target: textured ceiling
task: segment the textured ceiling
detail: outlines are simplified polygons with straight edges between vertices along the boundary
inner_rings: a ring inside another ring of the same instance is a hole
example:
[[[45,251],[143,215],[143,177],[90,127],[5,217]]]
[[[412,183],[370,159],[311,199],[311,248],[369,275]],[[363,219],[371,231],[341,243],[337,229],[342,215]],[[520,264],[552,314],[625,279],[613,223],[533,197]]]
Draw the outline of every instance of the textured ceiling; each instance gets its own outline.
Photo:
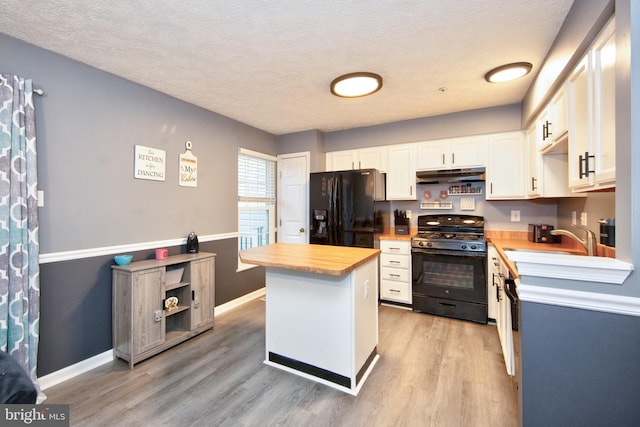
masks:
[[[521,102],[574,0],[366,0],[263,0],[3,0],[0,4],[0,32],[85,63],[277,135],[312,129],[325,132]],[[372,96],[355,99],[341,99],[330,94],[329,84],[337,75],[356,71],[372,71],[384,76],[384,87]],[[534,64],[534,73],[516,82],[490,85],[483,80],[484,73],[499,64],[526,61]]]

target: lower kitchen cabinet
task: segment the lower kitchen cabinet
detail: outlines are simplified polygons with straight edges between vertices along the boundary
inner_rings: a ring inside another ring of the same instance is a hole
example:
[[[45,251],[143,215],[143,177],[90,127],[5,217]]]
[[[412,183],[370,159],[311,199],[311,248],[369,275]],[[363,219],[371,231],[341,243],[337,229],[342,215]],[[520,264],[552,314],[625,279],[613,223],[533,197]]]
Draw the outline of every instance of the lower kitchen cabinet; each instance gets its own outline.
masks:
[[[411,279],[411,245],[410,241],[389,240],[380,240],[381,257],[380,260],[381,275],[380,286],[380,300],[410,305],[412,302]]]
[[[174,255],[164,260],[147,260],[135,262],[125,266],[112,265],[112,301],[113,347],[116,356],[129,362],[130,369],[139,362],[186,340],[213,327],[215,296],[215,254],[209,253]]]
[[[494,246],[489,246],[487,255],[488,261],[488,317],[495,319],[497,330],[499,337],[504,358],[506,370],[508,375],[514,375],[513,344],[513,340],[511,310],[511,303],[505,291],[504,287],[505,279],[509,277],[509,270],[505,263],[503,262]]]

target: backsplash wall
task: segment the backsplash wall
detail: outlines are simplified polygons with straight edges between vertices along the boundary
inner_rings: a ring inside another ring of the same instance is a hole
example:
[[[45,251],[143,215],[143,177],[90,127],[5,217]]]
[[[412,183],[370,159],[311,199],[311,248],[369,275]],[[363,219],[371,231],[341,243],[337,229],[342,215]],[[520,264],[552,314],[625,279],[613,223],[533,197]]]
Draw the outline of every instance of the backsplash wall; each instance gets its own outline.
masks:
[[[557,221],[557,207],[558,201],[553,199],[527,200],[511,200],[489,201],[485,200],[484,183],[480,183],[482,190],[483,194],[473,195],[450,195],[445,199],[440,198],[440,192],[449,189],[449,184],[430,184],[418,186],[418,192],[422,195],[427,190],[431,195],[430,201],[440,200],[442,204],[452,202],[452,209],[421,209],[421,201],[393,201],[389,203],[390,215],[390,226],[393,226],[393,213],[394,209],[411,211],[411,227],[417,227],[417,217],[421,215],[456,214],[478,215],[485,217],[485,228],[492,230],[527,231],[529,223],[544,223],[556,225]],[[476,208],[472,210],[461,210],[461,199],[472,198]],[[520,210],[520,222],[511,222],[511,210]]]

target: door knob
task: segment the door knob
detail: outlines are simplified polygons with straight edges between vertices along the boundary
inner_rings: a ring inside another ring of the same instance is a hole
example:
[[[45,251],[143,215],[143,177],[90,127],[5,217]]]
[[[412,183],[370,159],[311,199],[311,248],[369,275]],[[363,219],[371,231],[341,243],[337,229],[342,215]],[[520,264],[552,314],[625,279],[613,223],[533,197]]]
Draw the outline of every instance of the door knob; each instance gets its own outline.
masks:
[[[305,230],[303,227],[299,229],[299,232],[303,233]]]

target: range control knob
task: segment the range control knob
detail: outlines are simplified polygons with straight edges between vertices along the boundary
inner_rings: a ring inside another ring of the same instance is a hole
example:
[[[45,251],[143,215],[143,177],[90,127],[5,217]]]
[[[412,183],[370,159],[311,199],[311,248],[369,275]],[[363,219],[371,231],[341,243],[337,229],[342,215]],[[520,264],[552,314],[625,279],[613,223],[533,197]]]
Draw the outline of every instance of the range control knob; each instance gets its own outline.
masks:
[[[431,248],[433,245],[433,243],[432,242],[428,242],[427,245],[427,247]]]
[[[462,244],[461,247],[461,249],[465,250],[466,248],[467,250],[467,245],[466,244]]]
[[[471,247],[469,247],[473,250],[476,250],[477,248],[477,246],[475,245],[471,245]]]

